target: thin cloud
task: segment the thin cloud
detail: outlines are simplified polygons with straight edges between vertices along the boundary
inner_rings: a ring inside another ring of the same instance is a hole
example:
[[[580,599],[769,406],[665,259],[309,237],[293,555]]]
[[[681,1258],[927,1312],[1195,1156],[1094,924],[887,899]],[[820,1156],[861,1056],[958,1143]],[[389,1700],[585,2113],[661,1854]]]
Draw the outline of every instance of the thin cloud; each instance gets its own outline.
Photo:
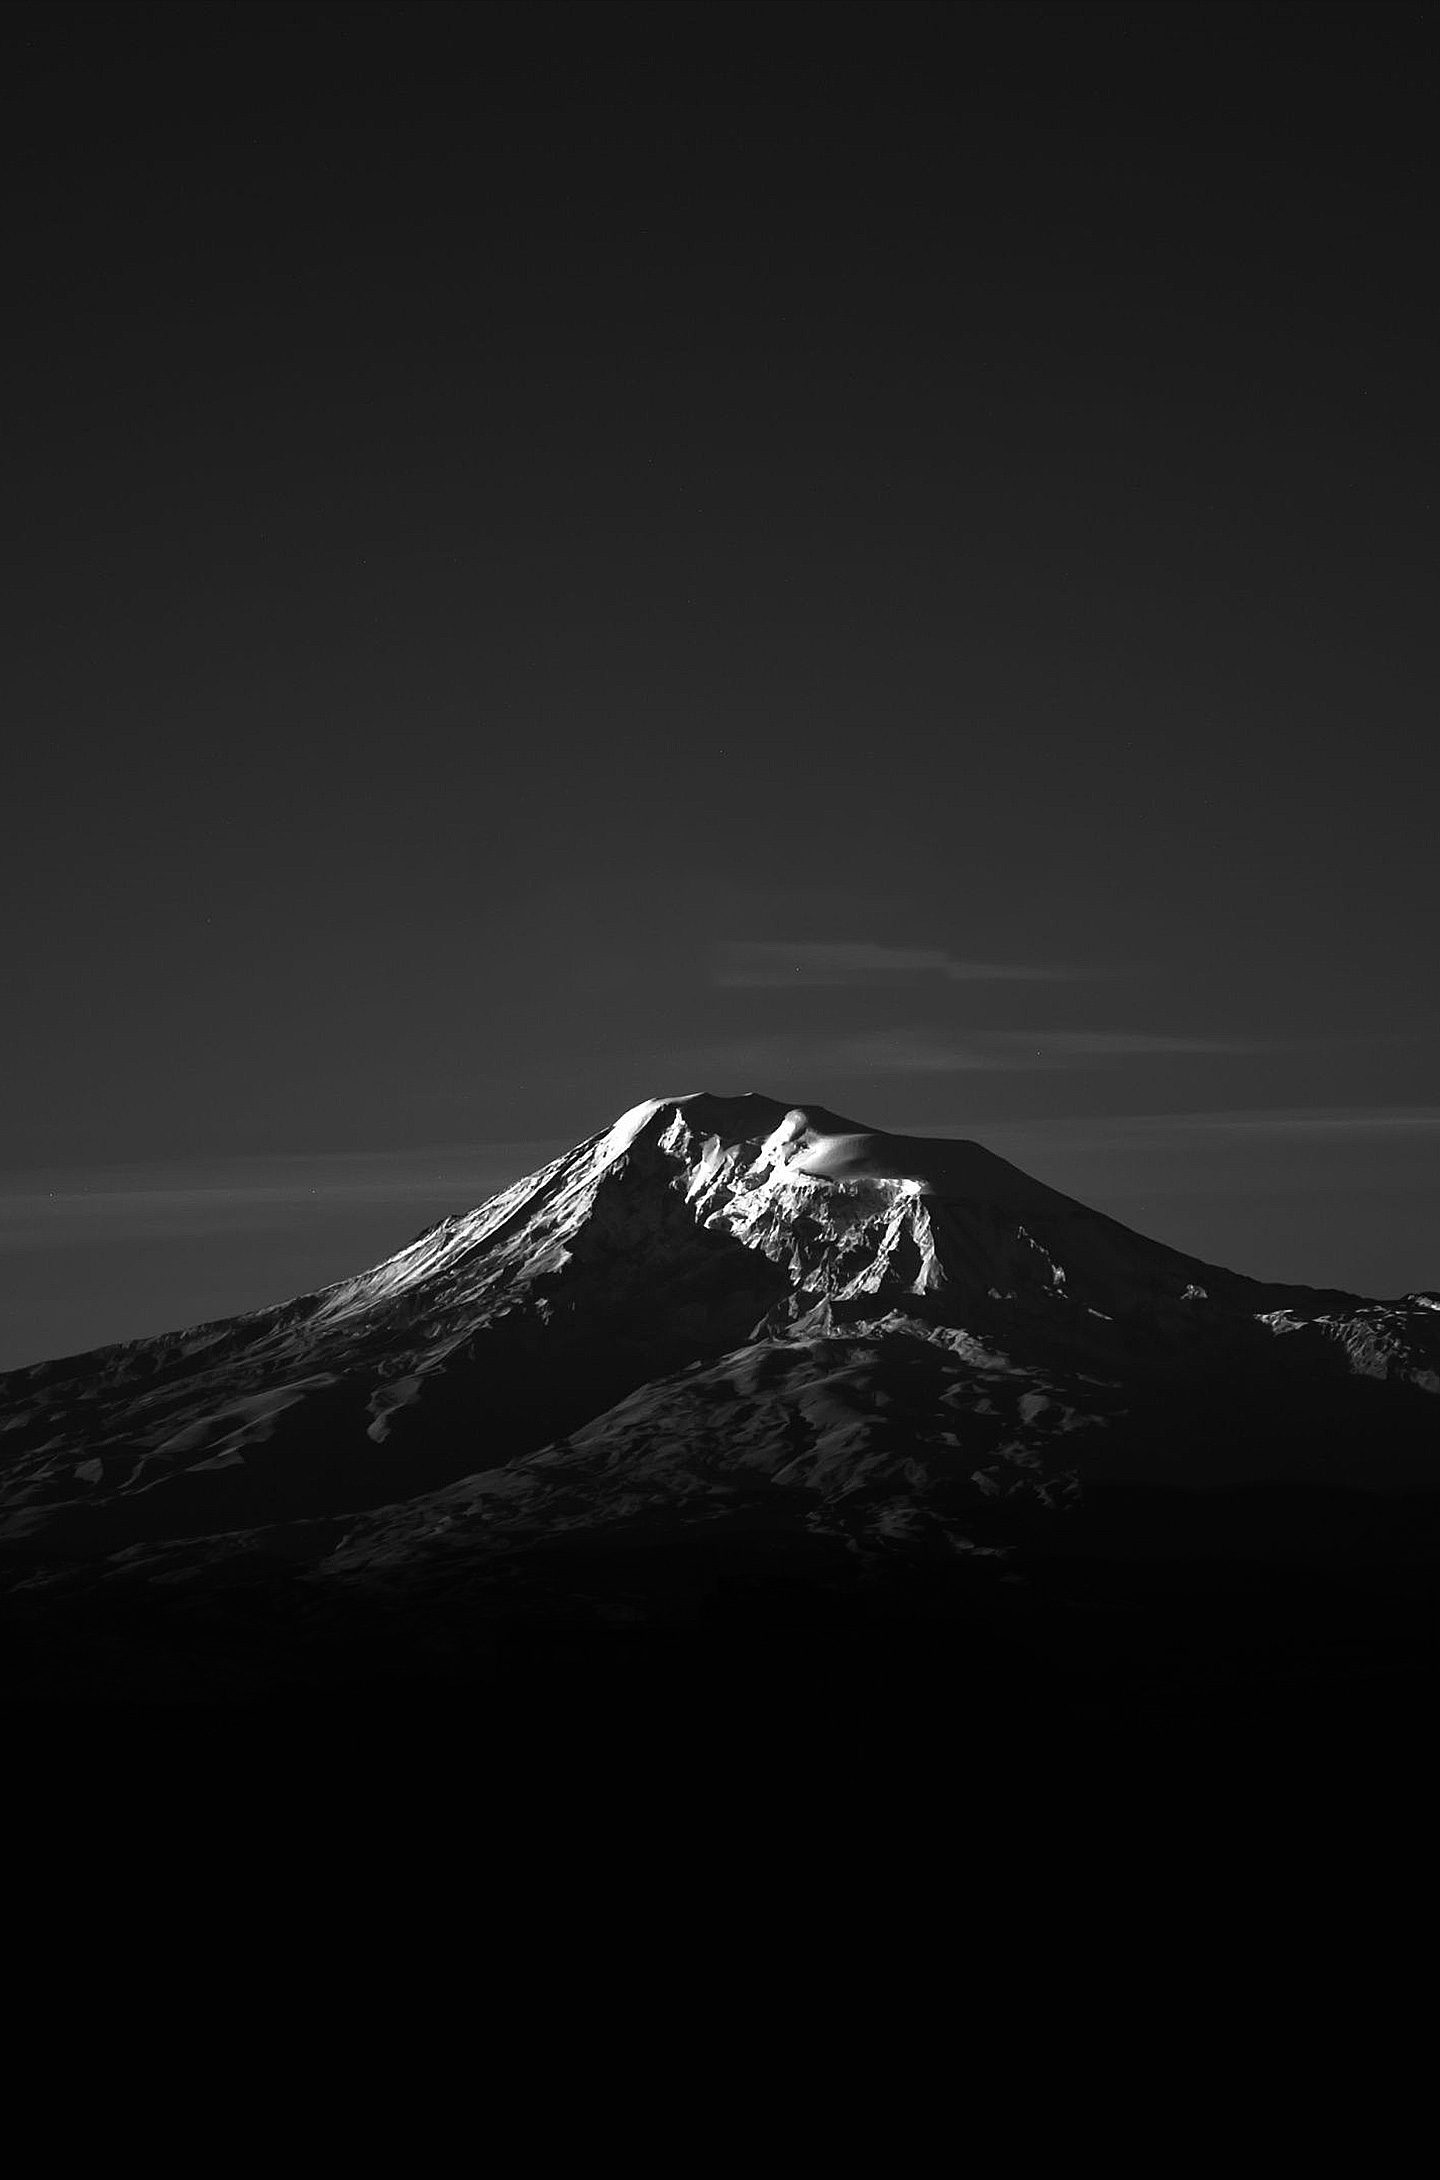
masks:
[[[546,1139],[447,1146],[417,1150],[246,1157],[0,1175],[0,1252],[70,1243],[83,1244],[226,1233],[280,1231],[335,1214],[411,1206],[417,1223],[475,1206],[525,1174],[542,1166],[569,1145]]]
[[[808,1036],[796,1033],[742,1038],[675,1050],[664,1059],[672,1071],[717,1090],[735,1086],[776,1094],[803,1078],[807,1088],[824,1076],[866,1076],[874,1074],[984,1071],[1008,1065],[976,1051],[965,1054],[939,1046],[924,1033],[892,1030],[846,1036]]]
[[[989,1032],[980,1034],[988,1044],[1021,1052],[1033,1050],[1037,1064],[1062,1064],[1067,1061],[1101,1060],[1111,1057],[1172,1054],[1235,1054],[1274,1048],[1249,1041],[1139,1032],[1086,1030],[1070,1032]]]
[[[752,1087],[765,1090],[771,1076],[948,1075],[1099,1066],[1128,1057],[1238,1053],[1260,1048],[1232,1041],[1140,1032],[1096,1031],[989,1031],[954,1037],[922,1028],[892,1028],[840,1036],[785,1034],[737,1039],[669,1054],[669,1064],[695,1076],[708,1071],[728,1077],[745,1076]]]
[[[1051,1115],[1018,1121],[1008,1115],[978,1116],[959,1126],[939,1125],[924,1119],[898,1121],[896,1132],[956,1136],[1007,1137],[1068,1152],[1131,1154],[1151,1148],[1188,1144],[1197,1151],[1207,1142],[1238,1147],[1249,1141],[1274,1145],[1286,1139],[1349,1138],[1403,1139],[1440,1133],[1440,1106],[1356,1106],[1189,1111],[1100,1115]]]
[[[1058,1141],[1089,1148],[1122,1149],[1138,1143],[1168,1139],[1225,1138],[1264,1140],[1316,1137],[1399,1137],[1440,1132],[1440,1107],[1371,1105],[1207,1110],[1089,1116],[1050,1116],[1043,1122],[1014,1122],[1005,1116],[972,1124],[1033,1134],[1038,1128]],[[914,1129],[901,1128],[900,1132],[927,1132],[919,1122]],[[930,1132],[950,1133],[944,1127]]]
[[[712,971],[714,983],[725,988],[783,988],[795,986],[844,986],[932,975],[951,982],[1069,981],[1088,972],[1051,966],[971,961],[955,957],[943,949],[889,946],[867,941],[837,942],[771,942],[729,941],[716,947]]]
[[[976,1069],[1017,1070],[1088,1066],[1125,1058],[1176,1055],[1232,1054],[1256,1050],[1256,1046],[1236,1041],[1180,1035],[1128,1031],[1086,1030],[1078,1031],[979,1031],[953,1041],[924,1033],[880,1033],[874,1041],[885,1058],[876,1062],[897,1071],[909,1068],[929,1072],[968,1072]]]
[[[1204,1133],[1293,1135],[1358,1134],[1385,1134],[1440,1131],[1440,1106],[1358,1106],[1300,1108],[1187,1114],[1149,1118],[1143,1124],[1155,1128],[1187,1129]]]

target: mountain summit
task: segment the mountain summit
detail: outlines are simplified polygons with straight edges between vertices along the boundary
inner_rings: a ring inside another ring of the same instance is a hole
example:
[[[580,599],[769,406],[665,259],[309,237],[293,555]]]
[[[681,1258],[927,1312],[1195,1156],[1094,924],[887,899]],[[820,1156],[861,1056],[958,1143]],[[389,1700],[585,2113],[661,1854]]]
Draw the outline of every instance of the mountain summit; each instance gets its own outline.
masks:
[[[8,1373],[0,1438],[0,1538],[26,1582],[96,1561],[151,1575],[265,1550],[338,1579],[439,1554],[498,1564],[579,1536],[618,1541],[742,1518],[753,1529],[828,1537],[849,1554],[966,1549],[1001,1516],[1057,1511],[1092,1486],[1342,1485],[1365,1490],[1430,1489],[1440,1444],[1440,1297],[1424,1293],[1389,1302],[1254,1280],[1189,1258],[1038,1182],[976,1142],[888,1135],[818,1107],[697,1093],[648,1101],[481,1207],[443,1221],[377,1267],[309,1296],[252,1314]]]

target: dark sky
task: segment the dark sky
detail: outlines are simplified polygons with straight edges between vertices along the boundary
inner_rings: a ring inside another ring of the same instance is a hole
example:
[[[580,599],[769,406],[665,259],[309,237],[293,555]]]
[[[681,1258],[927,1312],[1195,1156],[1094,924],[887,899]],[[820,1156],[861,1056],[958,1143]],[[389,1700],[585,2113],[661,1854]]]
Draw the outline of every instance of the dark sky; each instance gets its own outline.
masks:
[[[1250,1272],[1387,1292],[1440,1284],[1436,562],[1435,14],[1408,6],[615,6],[8,9],[4,413],[5,1063],[0,1092],[0,1363],[262,1304],[358,1268],[649,1094],[755,1088],[893,1127],[972,1134],[1132,1225]]]

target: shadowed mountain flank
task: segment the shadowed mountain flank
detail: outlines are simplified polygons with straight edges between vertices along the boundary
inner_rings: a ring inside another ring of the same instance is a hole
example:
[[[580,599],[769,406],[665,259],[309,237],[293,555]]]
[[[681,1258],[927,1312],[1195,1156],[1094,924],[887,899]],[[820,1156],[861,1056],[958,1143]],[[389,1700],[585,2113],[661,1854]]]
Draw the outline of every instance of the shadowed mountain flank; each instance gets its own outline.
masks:
[[[1040,1183],[977,1143],[885,1134],[820,1108],[697,1093],[651,1100],[482,1206],[447,1219],[371,1270],[270,1310],[11,1373],[0,1384],[0,1540],[13,1608],[23,1616],[79,1598],[145,1600],[269,1594],[280,1579],[290,1617],[310,1626],[365,1606],[401,1623],[563,1607],[624,1615],[686,1610],[715,1587],[715,1566],[804,1568],[803,1586],[916,1595],[940,1568],[984,1582],[1016,1551],[1063,1552],[1118,1494],[1209,1494],[1212,1508],[1239,1493],[1430,1494],[1440,1445],[1440,1295],[1384,1301],[1258,1281],[1187,1257]]]

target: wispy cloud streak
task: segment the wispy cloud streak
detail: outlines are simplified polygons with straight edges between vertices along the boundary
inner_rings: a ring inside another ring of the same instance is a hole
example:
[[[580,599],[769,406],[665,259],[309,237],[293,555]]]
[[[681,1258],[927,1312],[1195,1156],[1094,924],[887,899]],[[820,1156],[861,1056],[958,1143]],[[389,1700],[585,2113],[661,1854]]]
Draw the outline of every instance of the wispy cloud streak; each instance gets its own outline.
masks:
[[[1062,967],[965,960],[937,948],[887,946],[872,942],[731,942],[716,947],[712,967],[713,983],[726,988],[787,988],[795,986],[836,986],[909,980],[932,975],[953,983],[986,982],[1070,981],[1090,973]]]
[[[755,1077],[753,1087],[764,1088],[769,1073],[853,1076],[907,1074],[943,1075],[1102,1066],[1125,1058],[1236,1053],[1262,1049],[1250,1043],[1192,1036],[1124,1031],[978,1031],[956,1036],[923,1028],[891,1028],[835,1036],[786,1033],[734,1039],[669,1054],[668,1063],[693,1076],[709,1071]]]
[[[1015,1137],[1031,1144],[1063,1149],[1128,1155],[1158,1148],[1214,1149],[1226,1156],[1250,1146],[1267,1154],[1287,1143],[1329,1141],[1337,1148],[1346,1140],[1371,1147],[1387,1142],[1397,1146],[1440,1134],[1440,1107],[1415,1105],[1286,1108],[1049,1116],[1018,1121],[1005,1114],[969,1119],[963,1127],[950,1127],[923,1120],[897,1122],[897,1132],[962,1136]]]
[[[568,1147],[556,1139],[458,1145],[416,1150],[243,1157],[0,1175],[0,1252],[48,1244],[91,1243],[225,1233],[278,1231],[334,1214],[410,1207],[418,1223],[478,1204]]]
[[[1127,1123],[1132,1126],[1213,1134],[1302,1136],[1306,1135],[1422,1133],[1440,1131],[1440,1106],[1365,1106],[1361,1107],[1323,1107],[1225,1112],[1202,1112],[1163,1116],[1146,1116]]]

